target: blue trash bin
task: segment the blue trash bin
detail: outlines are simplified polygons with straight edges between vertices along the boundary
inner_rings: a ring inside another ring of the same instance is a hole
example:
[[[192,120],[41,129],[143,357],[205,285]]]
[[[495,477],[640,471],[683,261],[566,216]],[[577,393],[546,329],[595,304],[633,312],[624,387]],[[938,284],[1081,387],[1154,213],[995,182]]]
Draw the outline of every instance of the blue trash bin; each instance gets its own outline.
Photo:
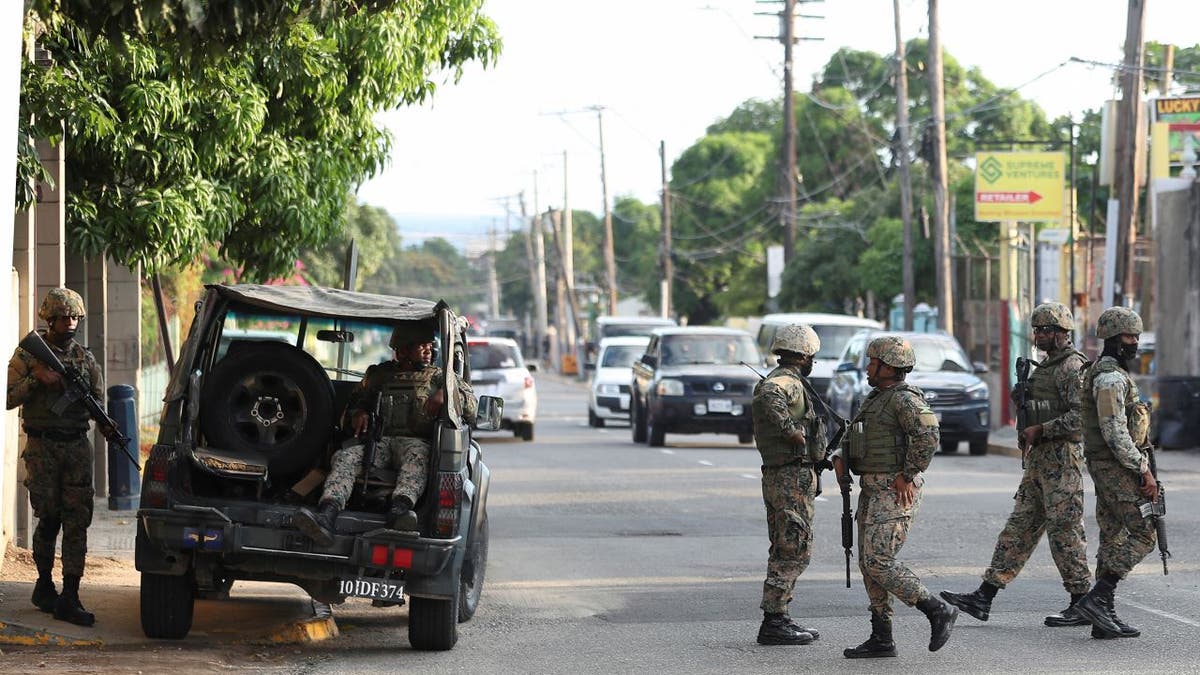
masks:
[[[109,496],[108,500],[109,510],[136,510],[140,505],[140,475],[134,464],[119,445],[106,442],[107,450]],[[139,451],[137,411],[134,386],[120,384],[108,387],[108,414],[115,422],[118,430],[130,439],[128,449],[137,458]]]

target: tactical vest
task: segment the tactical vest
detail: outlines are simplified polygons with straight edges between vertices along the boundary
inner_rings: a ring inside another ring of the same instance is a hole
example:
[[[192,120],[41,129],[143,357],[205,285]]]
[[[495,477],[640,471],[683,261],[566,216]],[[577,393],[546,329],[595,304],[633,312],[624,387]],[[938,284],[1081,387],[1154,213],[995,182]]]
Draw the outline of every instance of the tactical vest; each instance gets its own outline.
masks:
[[[426,414],[426,403],[436,390],[435,380],[440,372],[436,367],[428,367],[418,371],[398,371],[388,374],[387,380],[379,386],[380,397],[380,416],[383,426],[383,436],[432,436],[437,419]]]
[[[895,403],[901,392],[910,392],[923,400],[924,396],[920,389],[905,382],[901,382],[887,389],[877,389],[868,396],[858,414],[852,422],[848,431],[847,458],[851,470],[856,474],[871,473],[895,473],[903,468],[908,446],[908,434],[899,426],[895,413]]]
[[[1083,376],[1083,385],[1081,393],[1081,412],[1084,441],[1084,454],[1086,459],[1113,459],[1114,457],[1101,431],[1096,399],[1094,395],[1094,382],[1101,373],[1122,371],[1116,360],[1110,357],[1103,357],[1088,367]],[[1124,405],[1130,436],[1136,447],[1143,447],[1148,440],[1149,422],[1149,409],[1140,399],[1140,392],[1135,382],[1125,374],[1128,385]]]
[[[780,366],[770,373],[764,381],[775,378],[786,380],[788,385],[799,388],[801,395],[792,402],[789,411],[791,417],[805,433],[806,443],[803,449],[797,447],[777,429],[761,429],[756,425],[756,444],[762,456],[763,464],[767,466],[779,466],[799,460],[808,463],[814,463],[825,458],[825,422],[816,412],[809,391],[803,385],[800,375],[791,367]]]
[[[1060,353],[1048,358],[1039,365],[1030,376],[1028,384],[1026,407],[1028,426],[1046,423],[1061,416],[1069,411],[1069,404],[1062,399],[1056,385],[1057,371],[1069,358],[1077,358],[1082,362],[1086,362],[1086,357],[1072,347],[1066,347]],[[1081,439],[1077,437],[1068,440],[1078,441]]]
[[[36,429],[57,429],[86,431],[89,426],[90,417],[85,406],[79,401],[72,402],[60,415],[53,413],[52,406],[63,396],[65,389],[52,389],[39,385],[22,407],[21,414],[23,425]],[[49,345],[64,365],[76,369],[90,390],[93,385],[90,355],[84,347],[72,341],[64,351]],[[32,365],[37,359],[22,350],[28,364]]]

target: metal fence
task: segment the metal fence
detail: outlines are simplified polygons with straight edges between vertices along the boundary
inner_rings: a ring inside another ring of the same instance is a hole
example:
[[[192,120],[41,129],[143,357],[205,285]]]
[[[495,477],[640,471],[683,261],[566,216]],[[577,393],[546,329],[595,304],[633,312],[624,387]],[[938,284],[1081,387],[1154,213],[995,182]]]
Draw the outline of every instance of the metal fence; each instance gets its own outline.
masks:
[[[143,365],[140,371],[138,385],[138,420],[140,428],[157,427],[162,408],[162,402],[169,379],[169,373],[166,360],[153,364]]]

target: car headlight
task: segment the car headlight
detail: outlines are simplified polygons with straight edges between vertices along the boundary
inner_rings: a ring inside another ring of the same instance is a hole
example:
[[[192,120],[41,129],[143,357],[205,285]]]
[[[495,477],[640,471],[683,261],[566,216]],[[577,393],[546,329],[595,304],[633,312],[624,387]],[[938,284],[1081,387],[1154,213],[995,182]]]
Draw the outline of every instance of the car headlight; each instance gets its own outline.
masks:
[[[988,399],[989,395],[988,387],[986,383],[981,382],[966,388],[965,392],[971,400],[983,400]]]
[[[664,379],[659,381],[656,389],[656,393],[661,396],[682,396],[684,393],[683,381],[672,379]]]
[[[615,384],[599,384],[596,390],[598,395],[611,396],[615,396],[619,395],[620,391],[619,385]]]

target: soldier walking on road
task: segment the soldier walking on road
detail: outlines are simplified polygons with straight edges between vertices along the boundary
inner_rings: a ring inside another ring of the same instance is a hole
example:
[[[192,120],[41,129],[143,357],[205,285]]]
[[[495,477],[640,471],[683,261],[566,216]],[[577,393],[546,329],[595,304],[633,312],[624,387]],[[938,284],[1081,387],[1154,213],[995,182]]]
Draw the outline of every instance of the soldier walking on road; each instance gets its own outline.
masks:
[[[756,445],[762,457],[762,486],[770,543],[767,573],[760,607],[765,614],[756,640],[761,645],[807,645],[820,636],[818,630],[799,626],[789,617],[788,608],[795,583],[810,562],[813,537],[814,500],[817,492],[818,472],[817,463],[824,460],[824,420],[816,412],[805,379],[812,371],[814,355],[820,350],[820,339],[811,327],[803,324],[793,324],[780,328],[773,341],[771,351],[779,357],[779,365],[755,387],[753,395],[753,420]]]
[[[1141,515],[1139,501],[1155,501],[1158,496],[1157,481],[1150,469],[1148,455],[1142,450],[1147,446],[1150,420],[1149,408],[1141,400],[1137,385],[1128,374],[1128,363],[1136,357],[1143,322],[1138,314],[1125,307],[1110,307],[1098,319],[1097,336],[1105,342],[1100,358],[1083,372],[1081,399],[1085,458],[1095,486],[1096,498],[1096,517],[1100,532],[1096,568],[1096,583],[1088,593],[1076,603],[1077,611],[1093,624],[1092,637],[1103,639],[1140,636],[1140,630],[1122,621],[1114,611],[1114,587],[1157,545],[1156,533],[1152,522]]]
[[[970,593],[941,592],[942,598],[979,620],[987,622],[994,596],[1019,574],[1045,532],[1051,553],[1070,598],[1070,605],[1060,613],[1046,617],[1043,623],[1051,627],[1087,625],[1091,623],[1077,612],[1074,605],[1090,589],[1091,581],[1086,555],[1086,540],[1083,521],[1084,499],[1082,480],[1083,450],[1079,404],[1080,372],[1087,358],[1070,344],[1074,321],[1069,308],[1054,301],[1037,306],[1031,316],[1034,346],[1047,354],[1029,380],[1025,393],[1027,426],[1017,439],[1026,459],[1024,473],[1016,493],[1014,508],[996,543],[990,566],[985,570],[980,588]]]
[[[849,482],[847,467],[859,476],[861,492],[856,517],[858,521],[859,565],[870,603],[872,633],[866,642],[843,651],[846,658],[894,657],[898,654],[892,636],[891,595],[923,612],[931,623],[930,651],[937,651],[948,641],[959,611],[935,597],[908,566],[896,559],[921,504],[923,475],[939,445],[939,424],[920,389],[903,381],[917,361],[912,346],[900,336],[884,336],[872,340],[867,349],[867,382],[874,388],[851,423],[847,439],[833,458],[836,476]]]
[[[8,365],[7,409],[22,406],[21,417],[27,440],[22,456],[26,471],[25,484],[37,523],[32,539],[32,553],[38,573],[31,600],[36,607],[60,620],[83,626],[93,626],[96,617],[82,606],[78,593],[85,566],[88,528],[92,521],[94,502],[93,471],[93,449],[88,437],[90,416],[82,402],[73,401],[58,413],[53,409],[65,393],[63,377],[18,346]],[[55,288],[43,299],[38,314],[48,325],[42,337],[63,364],[77,369],[97,400],[103,400],[104,385],[101,369],[91,352],[73,339],[85,314],[83,299],[71,289]],[[57,593],[52,577],[57,537],[61,528],[63,593]],[[101,431],[109,436],[114,431],[106,427]]]

